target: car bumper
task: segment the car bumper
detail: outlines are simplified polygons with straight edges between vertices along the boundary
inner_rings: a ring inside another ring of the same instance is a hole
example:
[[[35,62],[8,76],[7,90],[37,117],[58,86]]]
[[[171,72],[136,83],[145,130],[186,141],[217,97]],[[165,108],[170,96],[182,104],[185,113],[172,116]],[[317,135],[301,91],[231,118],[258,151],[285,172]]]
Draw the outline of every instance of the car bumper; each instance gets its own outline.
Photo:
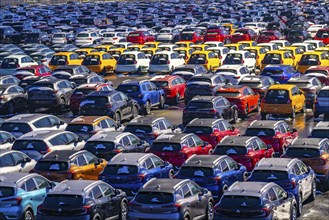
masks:
[[[272,114],[291,114],[292,112],[292,106],[289,104],[261,104],[261,113]]]
[[[36,220],[60,220],[58,219],[67,220],[89,220],[91,219],[90,216],[57,216],[43,215],[39,215],[39,213],[36,217]]]
[[[153,213],[149,213],[139,212],[129,211],[128,215],[128,219],[132,220],[149,219],[160,219],[173,220],[182,219],[182,217],[180,213],[171,213],[165,214]]]
[[[273,219],[273,215],[269,215],[268,217],[259,218],[255,217],[256,218],[246,217],[231,217],[219,215],[215,215],[214,218],[214,220],[241,220],[245,219],[252,220],[271,220]]]
[[[316,104],[315,107],[315,112],[320,113],[329,113],[329,105],[327,106],[322,106],[318,104]]]
[[[171,70],[169,65],[150,65],[149,69],[148,71],[153,73],[162,72],[170,72]]]
[[[47,108],[57,106],[59,105],[59,101],[56,99],[50,99],[48,100],[28,100],[28,105],[32,107],[49,107]]]
[[[23,210],[21,206],[9,206],[7,207],[0,207],[0,219],[3,220],[13,220],[20,219],[23,213]]]

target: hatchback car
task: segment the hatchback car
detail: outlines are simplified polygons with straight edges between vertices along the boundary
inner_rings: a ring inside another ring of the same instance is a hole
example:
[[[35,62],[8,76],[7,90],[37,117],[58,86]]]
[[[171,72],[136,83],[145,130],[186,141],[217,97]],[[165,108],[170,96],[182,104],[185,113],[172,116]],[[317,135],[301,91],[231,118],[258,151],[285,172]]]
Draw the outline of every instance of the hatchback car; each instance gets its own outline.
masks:
[[[26,109],[28,103],[27,102],[27,96],[24,90],[24,89],[17,85],[13,84],[2,84],[4,85],[0,85],[0,113],[4,114],[8,114],[11,115],[19,111],[19,110]]]
[[[202,65],[209,71],[214,71],[218,69],[221,64],[221,61],[218,56],[214,52],[210,51],[196,51],[192,53],[187,63],[187,64]]]
[[[150,62],[149,69],[149,73],[169,73],[173,72],[175,68],[181,65],[183,65],[185,64],[185,60],[182,56],[181,58],[177,52],[175,52],[161,51],[154,54]]]
[[[318,118],[320,114],[323,114],[328,115],[329,113],[329,86],[326,86],[322,88],[318,94],[317,98],[315,102],[315,106],[314,117],[317,118]]]
[[[82,65],[83,65],[90,69],[90,70],[99,74],[105,75],[106,73],[113,72],[117,62],[111,55],[105,52],[92,52],[85,56],[84,61],[83,59]]]
[[[266,76],[270,77],[276,82],[283,84],[287,83],[289,79],[293,78],[297,78],[301,76],[300,72],[296,71],[291,65],[268,65],[261,71],[260,75],[262,76]]]
[[[245,76],[238,82],[238,86],[239,85],[247,86],[253,90],[255,94],[259,94],[261,99],[264,97],[268,89],[271,85],[275,84],[275,82],[271,77],[265,76]]]
[[[23,153],[18,151],[10,150],[1,150],[0,148],[0,175],[2,175],[8,173],[15,173],[19,172],[26,173],[30,172],[34,167],[36,163],[36,161],[32,159]]]
[[[329,126],[329,122],[324,121],[320,121],[317,125],[315,125],[310,135],[311,137],[318,138],[328,138]]]
[[[0,130],[0,150],[11,150],[13,142],[14,142],[16,138],[15,137],[15,136],[8,132]]]
[[[309,68],[308,68],[305,73],[305,76],[311,77],[315,77],[320,80],[323,85],[325,85],[329,86],[329,67],[319,66],[313,66]]]
[[[194,219],[198,218],[203,219],[213,219],[213,206],[214,202],[210,191],[197,185],[195,182],[187,179],[184,180],[180,179],[156,179],[154,178],[145,184],[137,193],[134,198],[129,204],[129,209],[128,218],[132,220],[147,219],[166,219],[170,220],[183,219]]]
[[[128,51],[130,52],[125,52],[121,54],[117,62],[115,67],[115,71],[117,74],[122,73],[135,73],[139,74],[139,75],[148,71],[149,67],[150,60],[145,54],[145,53],[137,51]]]
[[[305,73],[308,68],[312,66],[329,66],[329,55],[327,52],[313,51],[308,51],[303,54],[300,60],[297,65],[297,70],[302,73]]]
[[[127,219],[128,203],[125,193],[121,190],[115,189],[102,181],[86,180],[74,181],[76,180],[67,180],[60,183],[49,192],[42,203],[38,208],[37,217],[38,220],[49,220],[68,219],[76,220],[99,219],[115,218],[120,219]]]
[[[81,65],[82,61],[83,61],[79,56],[77,53],[71,52],[58,52],[60,53],[55,53],[52,58],[49,62],[49,67],[51,70],[55,70],[58,67],[64,65]]]
[[[261,71],[262,71],[269,65],[274,65],[272,64],[278,65],[276,64],[290,65],[292,68],[294,65],[293,55],[289,52],[287,51],[275,50],[274,50],[272,51],[267,52],[264,58],[261,63],[260,70]]]

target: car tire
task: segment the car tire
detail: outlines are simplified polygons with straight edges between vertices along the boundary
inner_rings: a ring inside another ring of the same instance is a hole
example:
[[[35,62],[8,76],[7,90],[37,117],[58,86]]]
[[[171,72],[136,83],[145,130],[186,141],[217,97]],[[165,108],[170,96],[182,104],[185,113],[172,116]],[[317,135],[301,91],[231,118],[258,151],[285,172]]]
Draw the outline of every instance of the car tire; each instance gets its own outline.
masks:
[[[113,117],[114,120],[117,124],[119,127],[121,124],[121,116],[119,112],[116,112],[114,115],[114,119]]]
[[[306,104],[304,103],[302,108],[301,113],[306,113]]]
[[[214,151],[212,150],[214,149],[210,149],[208,152],[209,155],[212,155]]]
[[[160,101],[159,106],[158,104],[159,109],[164,109],[165,105],[165,99],[163,95],[160,96]]]
[[[119,219],[123,220],[127,220],[128,214],[128,206],[126,201],[124,200],[121,201],[120,210]]]
[[[233,115],[233,123],[237,123],[238,119],[239,115],[238,117],[238,112],[235,108]]]
[[[35,219],[33,213],[30,209],[29,209],[25,211],[22,216],[22,220],[34,220]]]
[[[292,207],[290,211],[290,220],[297,220],[297,209],[295,205],[291,205]]]
[[[307,202],[311,202],[315,200],[316,196],[316,182],[317,181],[313,180],[312,185],[312,192],[310,196],[308,197]]]
[[[168,178],[173,178],[174,174],[174,170],[172,168],[168,173]]]
[[[151,113],[151,106],[150,101],[147,101],[145,105],[145,110],[144,108],[145,115],[150,115]]]
[[[248,114],[249,108],[247,104],[244,112],[243,111],[242,118],[244,119],[248,118]]]
[[[185,214],[183,220],[190,220],[189,214]]]
[[[135,105],[133,105],[133,107],[132,112],[133,110],[131,120],[138,116],[138,107]]]
[[[15,108],[12,102],[11,101],[7,103],[6,106],[6,113],[9,114],[14,114],[15,112]]]
[[[320,114],[318,112],[314,112],[314,118],[319,118]]]
[[[213,220],[214,216],[214,212],[213,203],[212,201],[209,201],[207,206],[206,215],[206,219],[209,220]]]
[[[97,212],[92,219],[93,220],[101,220],[101,218],[99,214]]]
[[[297,217],[301,216],[303,211],[303,204],[302,199],[302,195],[300,192],[299,199],[297,201],[297,207],[298,205],[297,213]]]
[[[261,120],[266,120],[267,118],[267,114],[265,113],[261,113]]]
[[[180,94],[177,92],[175,99],[175,104],[179,104],[180,102]]]
[[[295,107],[293,107],[292,112],[290,115],[290,118],[294,119],[296,116],[296,112]]]
[[[248,172],[244,172],[243,175],[243,181],[246,181],[248,177]]]
[[[57,108],[57,113],[62,114],[65,112],[65,102],[64,98],[61,98],[60,101],[59,106]]]

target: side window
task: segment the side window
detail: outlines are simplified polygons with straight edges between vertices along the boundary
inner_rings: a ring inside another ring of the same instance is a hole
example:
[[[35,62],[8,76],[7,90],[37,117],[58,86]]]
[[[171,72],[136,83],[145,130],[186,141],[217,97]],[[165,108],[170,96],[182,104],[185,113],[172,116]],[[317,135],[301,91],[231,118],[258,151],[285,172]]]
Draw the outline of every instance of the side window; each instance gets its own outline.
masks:
[[[233,159],[229,158],[225,159],[227,163],[230,170],[233,170],[238,169],[238,165],[237,164]]]
[[[123,146],[127,146],[131,145],[130,141],[128,137],[129,136],[126,136],[122,138],[120,142]]]
[[[80,166],[84,166],[87,165],[87,162],[84,156],[83,155],[79,155],[76,160],[78,164],[76,165]]]
[[[112,98],[114,102],[117,102],[122,101],[122,98],[118,92],[117,94],[115,94]]]
[[[51,127],[52,126],[55,126],[60,123],[60,120],[57,118],[53,116],[49,116],[48,118],[50,122]]]
[[[33,179],[33,178],[30,179],[25,182],[25,190],[28,192],[33,191],[38,189]]]
[[[277,196],[277,197],[279,200],[284,198],[285,194],[285,191],[279,187],[278,186],[274,186],[273,189],[275,192]]]
[[[189,186],[192,193],[192,195],[198,195],[200,193],[200,189],[195,183],[191,182],[189,182],[188,185]]]
[[[16,152],[11,154],[13,158],[14,162],[15,165],[20,164],[24,162],[24,157],[21,155],[23,154],[17,153]],[[7,155],[9,155],[8,153]],[[1,159],[2,161],[2,158]]]
[[[49,187],[50,185],[48,181],[41,177],[34,177],[35,182],[36,182],[39,189],[41,189]]]
[[[196,146],[203,146],[204,144],[205,143],[201,140],[203,139],[201,139],[197,136],[193,136],[193,140],[194,140]]]
[[[37,128],[52,127],[52,125],[48,117],[43,117],[45,118],[42,118],[32,124]]]
[[[104,196],[110,196],[110,195],[114,194],[114,193],[113,189],[109,186],[105,184],[100,184],[99,186],[101,190],[102,191]]]
[[[259,148],[257,141],[255,139],[251,144],[252,148],[255,150],[260,150],[260,146]]]
[[[224,125],[226,129],[231,129],[232,127],[232,125],[228,122],[225,120],[221,122],[224,124]]]
[[[87,162],[87,164],[92,164],[96,162],[97,162],[97,157],[92,154],[88,152],[84,154],[85,158]]]
[[[272,187],[268,192],[268,197],[271,202],[274,201],[278,200],[277,199],[277,197],[274,190],[273,189]]]
[[[151,85],[151,90],[153,90],[153,91],[157,89],[157,88],[153,83],[149,83],[150,87]]]
[[[107,128],[109,127],[106,121],[104,120],[102,120],[99,124],[101,128],[104,128],[102,129]]]
[[[146,91],[152,91],[151,85],[148,83],[146,83]]]
[[[59,145],[63,145],[66,144],[66,140],[67,142],[65,135],[63,134],[59,134],[61,135],[58,135],[53,138],[49,141],[53,146]]]
[[[256,140],[258,145],[260,149],[267,149],[267,145],[262,141],[257,139],[258,140]]]
[[[166,127],[163,121],[161,121],[158,123],[160,130],[165,130],[166,128]]]
[[[192,196],[192,194],[189,187],[187,186],[189,185],[184,185],[182,188],[182,190],[184,198],[188,198],[188,197]]]
[[[219,122],[218,125],[219,130],[221,131],[225,131],[226,130],[224,124],[221,122]]]
[[[280,132],[282,133],[286,133],[287,132],[285,126],[282,124],[280,124],[279,127]]]
[[[229,169],[229,168],[227,163],[224,159],[220,164],[222,172],[228,171]]]
[[[116,125],[114,121],[109,119],[105,119],[107,123],[110,127],[115,127]]]
[[[190,139],[189,137],[187,141],[189,146],[191,148],[196,146],[192,137]]]
[[[1,157],[0,158],[1,159],[0,162],[0,167],[14,166],[14,162],[10,154],[6,154]]]
[[[154,165],[151,159],[152,158],[148,158],[144,163],[144,167],[149,170],[149,169],[153,169],[154,167]]]
[[[172,124],[168,121],[167,120],[163,120],[163,122],[165,125],[167,129],[171,129],[172,128]]]
[[[133,135],[129,135],[129,139],[130,139],[132,145],[139,145],[140,143],[140,141],[137,137]]]
[[[300,169],[301,173],[302,174],[306,174],[308,171],[307,167],[304,163],[298,162],[298,165]]]
[[[99,198],[103,197],[102,191],[100,190],[99,186],[95,186],[97,187],[93,188],[92,192],[94,200],[95,199],[101,199]]]
[[[156,167],[160,167],[164,166],[164,162],[159,158],[155,156],[152,156],[151,158],[155,166]]]
[[[295,164],[292,169],[293,173],[297,175],[301,175],[301,171],[298,165],[299,164]]]
[[[295,86],[292,90],[292,94],[293,96],[298,95],[298,88],[296,87]]]

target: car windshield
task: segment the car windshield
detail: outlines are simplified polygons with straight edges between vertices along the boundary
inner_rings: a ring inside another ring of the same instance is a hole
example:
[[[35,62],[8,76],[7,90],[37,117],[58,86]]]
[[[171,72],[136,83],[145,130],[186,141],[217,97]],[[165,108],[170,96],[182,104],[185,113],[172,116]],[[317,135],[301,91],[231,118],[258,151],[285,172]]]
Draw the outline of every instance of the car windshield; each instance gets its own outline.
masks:
[[[230,210],[232,210],[233,208],[234,211],[238,209],[241,210],[247,209],[248,210],[252,209],[253,210],[260,209],[261,207],[261,201],[259,197],[246,196],[234,195],[224,195],[220,202],[220,205],[221,209]]]
[[[317,138],[328,138],[328,134],[329,130],[327,129],[314,129],[311,134],[312,137]]]
[[[12,133],[12,132],[16,132],[23,133],[24,134],[29,132],[32,131],[31,127],[26,123],[3,123],[0,128],[0,130],[6,131]]]
[[[153,131],[152,126],[144,125],[140,124],[142,125],[133,125],[129,124],[125,127],[124,131],[126,132],[137,133],[151,133]]]
[[[267,170],[254,170],[251,175],[251,179],[254,181],[266,182],[270,181],[271,182],[287,180],[289,176],[287,172],[285,171]]]
[[[16,150],[30,150],[41,151],[45,151],[49,148],[48,147],[44,141],[34,140],[16,140],[13,145],[13,149]]]
[[[264,98],[267,103],[285,104],[288,102],[289,98],[289,92],[286,90],[269,90],[266,94]]]
[[[134,200],[139,203],[150,204],[165,204],[174,202],[174,195],[170,193],[154,192],[139,192],[136,196]]]
[[[319,149],[313,148],[308,148],[304,147],[306,148],[288,148],[286,152],[286,155],[293,157],[300,158],[319,157],[321,156],[321,153]]]
[[[93,126],[92,125],[84,124],[69,124],[66,129],[67,131],[76,132],[90,132],[94,130]]]
[[[168,64],[168,55],[164,54],[155,54],[152,58],[150,62],[150,64],[157,65],[161,65]]]
[[[262,128],[248,128],[245,133],[246,136],[257,136],[270,137],[275,136],[275,131],[274,129]]]
[[[61,171],[65,171],[69,169],[69,164],[68,162],[54,161],[38,161],[34,169],[38,171],[52,171],[56,172]]]
[[[92,65],[99,65],[101,63],[100,58],[100,56],[96,55],[87,55],[84,59],[82,63],[82,65],[87,65],[85,66]]]
[[[53,89],[54,88],[54,84],[46,83],[36,83],[38,84],[33,84],[31,88],[41,88],[39,87],[49,88]]]
[[[103,173],[103,174],[112,175],[128,175],[137,174],[139,170],[137,166],[131,165],[107,165],[104,170]]]
[[[213,103],[211,102],[190,101],[187,106],[186,109],[206,109],[213,108]]]
[[[156,142],[152,145],[150,150],[152,151],[161,152],[177,152],[181,150],[182,148],[181,144],[177,143],[163,142],[159,142],[161,141],[157,142]]]
[[[4,198],[14,196],[15,194],[15,188],[11,187],[0,186],[0,198]]]
[[[220,145],[216,147],[214,151],[214,154],[219,155],[243,155],[247,153],[247,148],[243,146],[222,146]]]
[[[307,54],[305,56],[304,54],[299,62],[300,65],[318,65],[319,59],[319,55]]]
[[[131,54],[122,54],[119,59],[117,63],[117,64],[122,65],[130,65],[138,63],[136,61],[135,55]]]
[[[213,133],[213,131],[212,127],[206,126],[187,126],[186,128],[185,126],[184,133],[193,133],[198,135],[211,134]]]
[[[209,177],[214,175],[214,170],[212,168],[198,167],[181,167],[181,168],[178,173],[179,176],[188,177],[186,178],[193,177]]]
[[[135,93],[140,91],[140,86],[136,85],[119,85],[117,89],[117,90],[122,92],[125,93]]]
[[[115,143],[110,141],[87,141],[87,143],[85,145],[84,149],[90,151],[88,152],[105,151],[111,151],[115,149]]]

